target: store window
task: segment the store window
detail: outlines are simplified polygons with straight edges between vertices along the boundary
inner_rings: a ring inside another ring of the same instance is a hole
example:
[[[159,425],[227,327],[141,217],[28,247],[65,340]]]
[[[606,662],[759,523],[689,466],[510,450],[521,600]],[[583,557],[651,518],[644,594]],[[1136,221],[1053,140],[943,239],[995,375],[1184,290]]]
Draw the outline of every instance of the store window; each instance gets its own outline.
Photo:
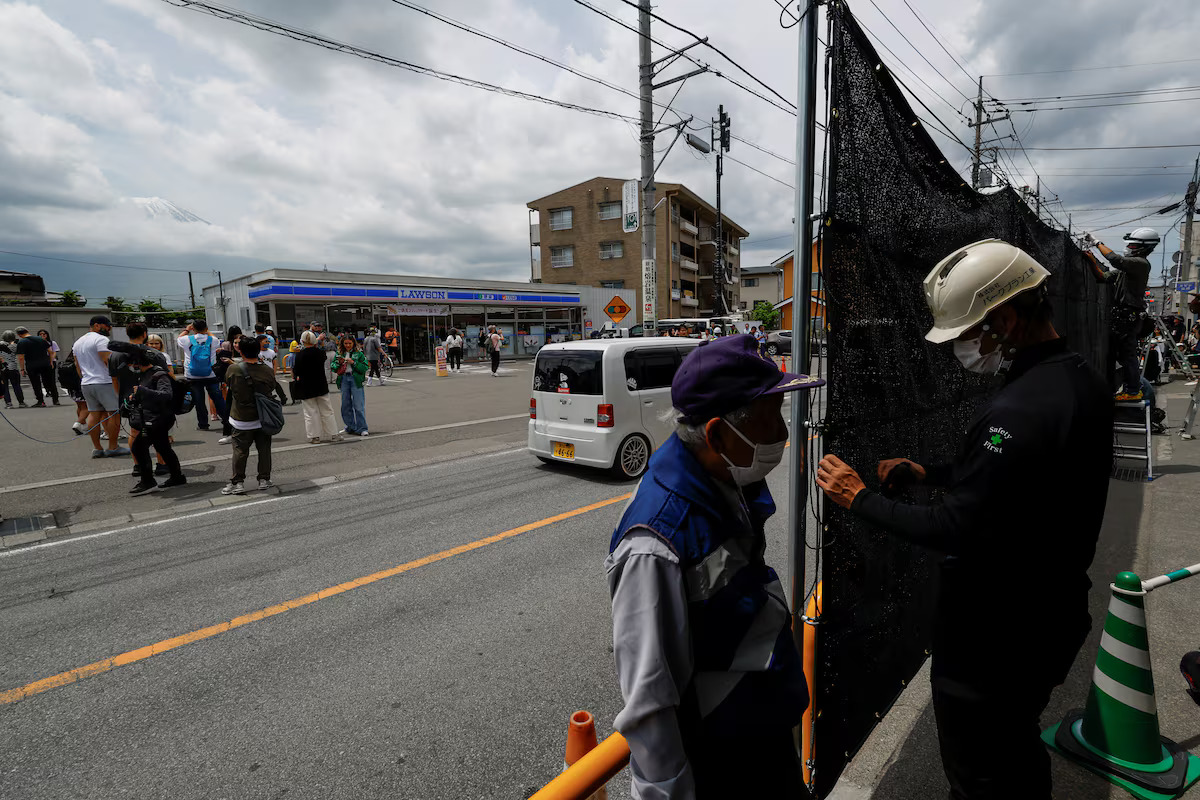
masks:
[[[550,247],[552,268],[557,268],[570,267],[574,265],[574,246]]]
[[[623,257],[623,241],[608,241],[599,243],[599,258],[602,260],[614,259]]]
[[[573,223],[573,208],[567,207],[568,208],[550,209],[550,230],[554,231],[563,230],[571,230]]]
[[[602,280],[600,283],[601,288],[616,289],[625,289],[625,280]]]
[[[622,202],[601,202],[598,207],[598,216],[600,220],[613,220],[622,218]]]

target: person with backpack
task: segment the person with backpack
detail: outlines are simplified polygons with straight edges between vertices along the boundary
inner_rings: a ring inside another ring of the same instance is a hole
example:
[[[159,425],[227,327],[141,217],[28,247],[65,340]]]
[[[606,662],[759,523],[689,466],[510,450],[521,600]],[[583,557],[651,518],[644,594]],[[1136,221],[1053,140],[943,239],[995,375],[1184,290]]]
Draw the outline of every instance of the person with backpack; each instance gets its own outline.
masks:
[[[142,378],[142,373],[137,367],[142,359],[148,358],[152,364],[158,365],[165,371],[169,369],[169,363],[163,353],[145,347],[148,334],[146,324],[139,322],[130,322],[125,328],[128,342],[110,342],[109,346],[112,353],[108,361],[108,369],[120,402],[119,416],[129,421],[130,429],[128,444],[134,457],[133,477],[142,476],[141,465],[137,460],[139,450],[135,445],[140,434],[140,426],[136,425],[133,418],[135,407],[127,402]],[[154,474],[161,475],[168,474],[168,467],[162,453],[156,450],[158,463]],[[135,356],[136,351],[148,350],[145,354]],[[175,418],[172,413],[172,425]]]
[[[271,481],[272,456],[271,452],[272,436],[282,428],[282,405],[272,396],[278,384],[272,367],[259,361],[261,347],[258,339],[243,335],[237,345],[243,361],[231,365],[226,372],[226,382],[229,388],[231,400],[229,419],[233,429],[232,440],[233,449],[232,474],[229,482],[220,492],[226,495],[246,493],[244,484],[250,447],[255,446],[258,458],[257,470],[258,490],[265,490],[275,486]],[[269,413],[272,419],[263,419]]]
[[[356,340],[350,335],[340,341],[338,351],[333,360],[332,369],[336,377],[337,385],[342,394],[341,415],[346,428],[341,432],[364,437],[369,435],[365,414],[365,398],[363,386],[368,370],[368,363],[366,357],[358,348]]]
[[[487,350],[490,356],[491,362],[491,373],[493,377],[497,377],[500,360],[500,353],[503,346],[504,340],[503,336],[494,324],[489,327],[489,334],[487,340]]]
[[[58,368],[58,376],[60,385],[67,391],[70,398],[75,403],[77,418],[71,427],[75,435],[84,435],[87,431],[87,423],[88,412],[86,400],[82,393],[80,375],[77,371],[73,348]]]
[[[165,358],[155,350],[143,345],[132,345],[122,353],[126,368],[137,377],[137,382],[123,402],[130,410],[130,428],[138,434],[131,436],[130,444],[139,474],[139,481],[130,491],[130,495],[140,495],[188,483],[171,444],[169,433],[176,420],[177,394],[176,383],[163,364]],[[151,445],[165,463],[169,478],[160,486],[155,480],[149,454]],[[113,342],[111,347],[122,343]]]
[[[197,319],[181,332],[176,342],[184,354],[185,378],[191,385],[194,396],[198,430],[210,430],[210,423],[203,400],[205,393],[212,402],[223,424],[228,414],[226,403],[220,392],[220,379],[214,369],[217,359],[218,342],[208,331],[207,320]]]
[[[448,363],[449,369],[461,372],[464,343],[463,335],[456,329],[451,329],[450,333],[444,342],[447,352]]]

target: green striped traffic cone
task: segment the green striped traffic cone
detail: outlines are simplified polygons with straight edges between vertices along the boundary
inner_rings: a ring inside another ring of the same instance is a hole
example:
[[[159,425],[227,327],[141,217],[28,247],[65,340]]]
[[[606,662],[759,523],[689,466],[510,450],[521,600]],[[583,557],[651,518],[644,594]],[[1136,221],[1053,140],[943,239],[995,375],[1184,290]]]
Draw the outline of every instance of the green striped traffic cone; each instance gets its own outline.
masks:
[[[1041,736],[1047,745],[1061,754],[1131,792],[1134,796],[1151,800],[1176,798],[1200,777],[1200,758],[1192,756],[1168,739],[1160,737],[1147,635],[1142,582],[1133,572],[1122,572],[1116,577],[1085,710],[1070,712],[1062,722],[1047,729]]]

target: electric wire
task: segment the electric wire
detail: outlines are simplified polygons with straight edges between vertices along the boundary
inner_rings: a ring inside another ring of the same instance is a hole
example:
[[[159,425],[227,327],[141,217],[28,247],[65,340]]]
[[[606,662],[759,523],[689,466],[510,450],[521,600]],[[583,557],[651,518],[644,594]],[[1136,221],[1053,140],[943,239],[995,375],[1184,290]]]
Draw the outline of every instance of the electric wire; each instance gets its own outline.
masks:
[[[904,4],[930,36],[971,82],[975,81],[976,77],[970,74],[966,69],[949,51],[943,44],[913,7],[907,0],[903,0]]]
[[[87,265],[91,265],[131,270],[165,272],[176,274],[186,274],[190,271],[194,272],[198,271],[206,273],[210,271],[206,269],[202,270],[170,269],[166,268],[142,267],[127,265],[47,256],[7,250],[0,250],[0,254],[5,254],[29,258]]]
[[[985,75],[984,77],[1005,77],[1035,75],[1057,74],[1075,72],[1119,69],[1148,66],[1168,65],[1172,64],[1198,62],[1200,58],[1189,58],[1176,60],[1127,64],[1072,68],[1038,71],[1001,73]]]
[[[908,38],[874,0],[870,0],[871,4],[878,12],[901,37],[922,59],[940,77],[965,99],[970,101],[970,98],[964,93],[939,70],[925,56]]]

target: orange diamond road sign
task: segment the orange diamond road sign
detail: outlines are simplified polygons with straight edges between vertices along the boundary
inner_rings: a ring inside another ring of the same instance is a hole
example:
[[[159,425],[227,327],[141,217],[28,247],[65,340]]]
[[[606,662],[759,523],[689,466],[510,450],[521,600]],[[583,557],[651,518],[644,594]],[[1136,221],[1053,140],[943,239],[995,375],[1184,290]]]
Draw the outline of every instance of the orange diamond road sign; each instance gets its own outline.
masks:
[[[605,308],[604,310],[607,316],[615,323],[620,323],[632,309],[619,296],[615,296]]]

